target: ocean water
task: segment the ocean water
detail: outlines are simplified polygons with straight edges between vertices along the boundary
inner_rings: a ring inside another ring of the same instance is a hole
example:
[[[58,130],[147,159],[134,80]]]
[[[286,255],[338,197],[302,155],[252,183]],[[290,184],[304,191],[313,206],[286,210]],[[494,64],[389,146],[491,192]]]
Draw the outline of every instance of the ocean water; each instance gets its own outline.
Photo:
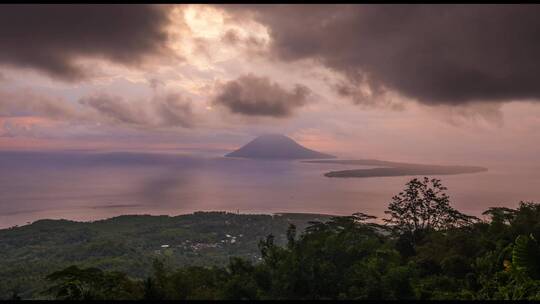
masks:
[[[22,225],[44,218],[80,220],[89,221],[125,214],[162,214],[175,215],[197,211],[215,210],[246,213],[303,212],[346,215],[359,211],[381,217],[393,195],[397,194],[411,177],[341,178],[327,178],[322,175],[328,171],[362,168],[349,165],[306,163],[297,161],[255,160],[167,153],[154,154],[138,153],[47,152],[0,152],[0,228]],[[479,216],[487,207],[496,206],[516,207],[520,201],[540,201],[540,168],[522,165],[488,165],[489,171],[480,173],[445,176],[433,176],[441,179],[448,190],[453,206],[466,213]]]

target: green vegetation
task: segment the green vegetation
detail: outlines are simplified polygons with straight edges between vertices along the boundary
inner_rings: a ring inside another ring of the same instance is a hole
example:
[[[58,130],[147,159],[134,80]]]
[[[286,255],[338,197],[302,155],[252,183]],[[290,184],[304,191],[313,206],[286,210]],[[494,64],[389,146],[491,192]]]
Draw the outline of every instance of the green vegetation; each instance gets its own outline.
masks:
[[[522,202],[517,209],[503,208],[491,208],[484,212],[485,220],[463,214],[452,208],[444,188],[438,179],[412,179],[402,192],[394,197],[382,222],[369,215],[358,213],[348,216],[321,217],[313,220],[314,215],[304,215],[271,217],[247,215],[243,216],[223,213],[200,213],[187,216],[192,224],[194,216],[214,218],[214,226],[189,229],[179,224],[162,224],[168,221],[180,221],[182,217],[154,219],[162,225],[150,225],[155,237],[167,230],[166,237],[169,242],[177,235],[202,235],[200,241],[214,241],[212,231],[223,226],[215,225],[218,221],[235,219],[240,222],[259,220],[256,225],[242,228],[246,224],[238,224],[229,234],[269,232],[258,240],[258,256],[250,256],[247,243],[244,252],[232,249],[218,258],[207,255],[196,263],[192,260],[179,263],[178,247],[161,248],[161,254],[139,256],[140,270],[152,263],[150,272],[139,271],[130,259],[129,250],[139,250],[124,238],[125,244],[118,248],[110,248],[108,263],[92,266],[89,262],[79,263],[74,260],[69,267],[59,267],[40,280],[41,289],[32,291],[33,297],[63,299],[361,299],[470,299],[474,300],[495,299],[540,299],[540,244],[536,241],[540,236],[540,204]],[[131,217],[132,225],[115,225],[119,218],[89,224],[62,222],[65,238],[70,230],[73,241],[80,241],[83,230],[94,239],[98,230],[93,225],[106,225],[102,229],[127,235],[130,230],[141,231],[141,223],[152,221],[153,217]],[[2,247],[6,242],[6,235],[10,236],[9,242],[15,242],[23,232],[14,233],[34,225],[2,231]],[[99,256],[108,247],[94,246],[87,249],[88,258]],[[7,297],[24,295],[18,290],[4,288]],[[3,277],[20,278],[20,273],[3,271]],[[20,251],[19,256],[10,252],[11,258],[32,261]],[[116,262],[127,267],[131,271],[114,269]],[[46,235],[53,239],[57,237],[53,226]],[[164,243],[162,239],[154,242],[152,248]],[[82,225],[86,230],[67,228]],[[33,254],[33,260],[44,260]],[[141,234],[140,239],[151,241]],[[48,243],[42,239],[39,244]]]
[[[23,298],[43,298],[41,292],[47,285],[44,279],[47,274],[74,265],[84,268],[95,268],[126,273],[129,277],[144,279],[152,273],[152,261],[157,258],[166,258],[170,267],[226,265],[231,256],[237,256],[252,262],[259,261],[258,241],[270,234],[275,235],[277,244],[286,244],[286,231],[290,222],[302,229],[308,225],[308,221],[330,219],[328,215],[286,213],[275,215],[251,215],[220,212],[197,212],[193,214],[174,216],[127,215],[93,222],[78,222],[63,220],[40,220],[28,225],[0,230],[0,277],[9,279],[0,279],[0,299],[9,298],[15,293]]]

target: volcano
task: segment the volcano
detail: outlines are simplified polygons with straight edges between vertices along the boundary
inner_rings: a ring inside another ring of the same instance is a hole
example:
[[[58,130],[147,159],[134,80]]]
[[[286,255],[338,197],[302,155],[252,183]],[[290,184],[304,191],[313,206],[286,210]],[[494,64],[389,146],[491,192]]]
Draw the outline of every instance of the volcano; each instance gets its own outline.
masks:
[[[304,147],[285,135],[277,134],[268,134],[264,135],[261,135],[237,150],[224,156],[229,157],[256,158],[271,159],[321,159],[336,158],[335,156],[315,151]]]

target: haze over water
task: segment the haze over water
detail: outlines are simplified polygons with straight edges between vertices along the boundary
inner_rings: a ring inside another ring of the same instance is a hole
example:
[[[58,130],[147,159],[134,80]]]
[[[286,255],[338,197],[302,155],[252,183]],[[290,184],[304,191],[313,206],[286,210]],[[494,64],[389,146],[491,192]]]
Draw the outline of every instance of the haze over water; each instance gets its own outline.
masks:
[[[357,169],[362,167],[348,165],[305,163],[298,161],[257,160],[226,158],[216,155],[198,156],[168,153],[154,154],[126,153],[56,152],[0,152],[0,227],[4,228],[46,218],[61,218],[87,221],[127,214],[161,214],[174,215],[203,210],[216,210],[246,213],[306,212],[345,215],[360,211],[382,217],[391,197],[399,192],[412,176],[364,178],[327,178],[322,175],[331,170]],[[450,195],[452,205],[463,212],[478,216],[487,208],[493,206],[515,207],[521,200],[540,200],[540,171],[534,166],[490,164],[480,164],[488,167],[489,171],[480,173],[440,176]]]

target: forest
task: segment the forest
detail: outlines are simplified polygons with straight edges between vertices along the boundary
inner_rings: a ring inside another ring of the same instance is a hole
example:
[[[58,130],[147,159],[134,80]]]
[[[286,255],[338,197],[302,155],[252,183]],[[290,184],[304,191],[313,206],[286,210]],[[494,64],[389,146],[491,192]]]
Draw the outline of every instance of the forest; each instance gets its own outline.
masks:
[[[140,276],[128,271],[114,270],[103,265],[95,267],[76,263],[49,272],[40,278],[40,289],[31,294],[33,298],[67,300],[185,300],[208,299],[212,300],[295,299],[359,299],[382,300],[405,299],[440,300],[460,299],[467,300],[540,300],[540,246],[537,241],[540,236],[540,204],[522,201],[517,208],[493,207],[483,212],[483,219],[464,214],[453,208],[440,180],[425,177],[411,179],[401,192],[393,197],[382,220],[364,213],[311,219],[307,222],[283,221],[284,239],[272,231],[257,241],[259,255],[255,258],[232,254],[226,255],[227,261],[223,263],[176,264],[172,255],[148,255],[146,263],[151,264],[151,271]],[[5,299],[25,298],[17,289],[12,289]],[[120,251],[130,249],[119,247]]]

